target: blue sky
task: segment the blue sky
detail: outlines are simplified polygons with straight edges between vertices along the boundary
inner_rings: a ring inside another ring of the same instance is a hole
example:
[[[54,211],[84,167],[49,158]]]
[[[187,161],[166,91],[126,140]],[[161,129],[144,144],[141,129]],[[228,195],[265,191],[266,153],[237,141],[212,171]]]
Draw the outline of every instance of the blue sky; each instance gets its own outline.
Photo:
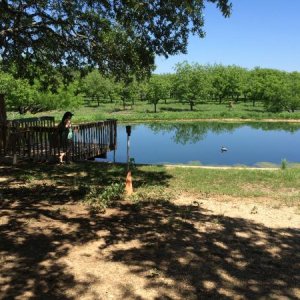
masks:
[[[234,64],[251,69],[256,66],[291,71],[300,71],[300,0],[232,0],[233,8],[231,17],[225,19],[214,5],[208,4],[205,11],[205,26],[206,36],[203,40],[195,36],[191,36],[189,40],[188,54],[184,55],[177,55],[166,59],[162,57],[156,57],[156,63],[157,67],[154,73],[170,73],[174,72],[174,66],[178,63],[186,60],[190,63],[208,64],[220,63],[224,65]]]

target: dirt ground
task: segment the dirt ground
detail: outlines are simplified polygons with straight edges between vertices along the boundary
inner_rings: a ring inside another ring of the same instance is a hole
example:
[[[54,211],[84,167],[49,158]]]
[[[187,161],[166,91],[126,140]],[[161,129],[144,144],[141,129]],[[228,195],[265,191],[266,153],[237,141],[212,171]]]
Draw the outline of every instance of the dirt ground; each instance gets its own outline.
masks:
[[[140,203],[120,202],[115,208],[109,209],[103,214],[93,212],[57,187],[49,199],[49,188],[45,185],[41,190],[32,190],[25,186],[16,188],[13,184],[7,182],[0,195],[0,299],[170,299],[300,299],[300,210],[294,207],[273,207],[261,201],[250,199],[236,199],[223,197],[211,198],[204,198],[199,195],[180,195],[170,201],[159,200]]]

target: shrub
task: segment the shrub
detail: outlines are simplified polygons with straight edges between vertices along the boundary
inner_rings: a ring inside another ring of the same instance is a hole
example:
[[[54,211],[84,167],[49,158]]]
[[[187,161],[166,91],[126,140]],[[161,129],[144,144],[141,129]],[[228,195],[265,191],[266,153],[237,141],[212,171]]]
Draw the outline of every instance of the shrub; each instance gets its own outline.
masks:
[[[80,187],[81,191],[83,189],[87,190],[87,192],[85,198],[85,202],[93,208],[93,209],[102,211],[111,206],[112,206],[113,202],[120,200],[123,198],[124,190],[124,184],[118,183],[114,183],[104,188],[101,186],[84,187]]]
[[[285,159],[284,158],[281,162],[281,169],[283,170],[287,168],[287,160]]]

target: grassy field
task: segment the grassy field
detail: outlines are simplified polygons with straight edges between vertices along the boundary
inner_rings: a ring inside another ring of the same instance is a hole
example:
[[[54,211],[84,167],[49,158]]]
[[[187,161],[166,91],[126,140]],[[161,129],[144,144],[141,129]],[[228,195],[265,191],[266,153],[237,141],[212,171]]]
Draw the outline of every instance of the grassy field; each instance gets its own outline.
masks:
[[[266,112],[261,102],[254,106],[250,103],[238,102],[233,108],[229,108],[227,103],[221,104],[212,103],[206,104],[196,104],[194,111],[189,111],[189,105],[168,100],[166,105],[164,102],[159,103],[157,107],[157,113],[154,113],[153,105],[143,102],[137,101],[133,106],[127,105],[124,110],[121,102],[111,103],[100,103],[100,106],[83,106],[72,111],[75,113],[74,122],[84,122],[101,120],[111,118],[119,119],[119,122],[139,122],[163,120],[191,120],[214,119],[239,119],[243,120],[248,119],[258,120],[271,119],[276,119],[291,120],[300,119],[300,112],[290,113],[289,112],[275,113]],[[23,116],[26,117],[48,115],[55,116],[56,120],[60,120],[64,112],[65,111],[50,111],[33,115],[28,114]],[[17,118],[20,116],[15,113],[9,113],[9,118]]]

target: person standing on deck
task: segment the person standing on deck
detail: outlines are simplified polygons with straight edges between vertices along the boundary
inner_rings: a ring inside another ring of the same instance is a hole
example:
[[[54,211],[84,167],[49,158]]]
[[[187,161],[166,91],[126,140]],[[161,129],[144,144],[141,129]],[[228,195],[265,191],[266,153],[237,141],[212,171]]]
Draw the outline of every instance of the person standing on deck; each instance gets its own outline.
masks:
[[[66,163],[70,163],[70,151],[72,150],[73,140],[73,132],[71,120],[74,114],[70,112],[66,112],[63,116],[63,117],[60,123],[59,122],[58,128],[60,139],[60,144],[63,150],[59,157],[59,163],[63,163],[64,157],[66,162]]]

